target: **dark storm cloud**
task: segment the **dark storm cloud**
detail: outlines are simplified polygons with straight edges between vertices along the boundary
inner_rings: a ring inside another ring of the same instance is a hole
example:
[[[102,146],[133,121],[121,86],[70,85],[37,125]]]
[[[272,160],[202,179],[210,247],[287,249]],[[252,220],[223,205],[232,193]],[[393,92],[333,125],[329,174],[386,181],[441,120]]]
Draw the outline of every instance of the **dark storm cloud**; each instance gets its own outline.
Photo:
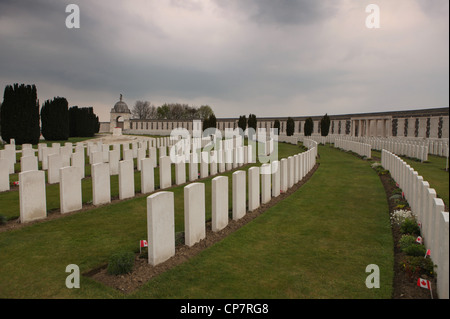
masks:
[[[80,10],[80,29],[67,29],[65,25],[67,3],[47,0],[0,0],[0,89],[14,82],[37,83],[40,101],[64,94],[72,96],[71,104],[99,105],[105,109],[106,121],[110,107],[122,92],[130,107],[137,100],[149,100],[157,105],[166,102],[213,105],[218,116],[237,116],[241,113],[252,113],[262,116],[280,115],[287,116],[328,113],[332,114],[380,110],[384,107],[394,108],[435,107],[448,105],[448,1],[402,0],[394,1],[378,0],[382,16],[382,29],[369,31],[364,26],[366,4],[358,0],[217,0],[97,1],[77,0]]]
[[[281,25],[301,25],[319,22],[333,14],[338,1],[334,1],[324,0],[320,1],[314,0],[250,0],[245,1],[237,0],[226,1],[220,0],[216,0],[217,4],[226,9],[230,9],[246,13],[251,21],[262,24]]]

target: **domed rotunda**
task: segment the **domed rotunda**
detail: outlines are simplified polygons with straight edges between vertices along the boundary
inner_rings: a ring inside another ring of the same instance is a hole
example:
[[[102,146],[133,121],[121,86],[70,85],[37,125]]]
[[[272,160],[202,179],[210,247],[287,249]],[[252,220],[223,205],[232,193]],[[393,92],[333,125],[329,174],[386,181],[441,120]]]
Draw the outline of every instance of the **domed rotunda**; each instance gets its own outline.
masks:
[[[123,130],[129,130],[130,128],[130,124],[131,112],[127,105],[122,99],[122,94],[120,94],[120,101],[116,102],[110,113],[111,114],[110,119],[110,132],[114,132],[114,128],[119,128],[119,127]]]

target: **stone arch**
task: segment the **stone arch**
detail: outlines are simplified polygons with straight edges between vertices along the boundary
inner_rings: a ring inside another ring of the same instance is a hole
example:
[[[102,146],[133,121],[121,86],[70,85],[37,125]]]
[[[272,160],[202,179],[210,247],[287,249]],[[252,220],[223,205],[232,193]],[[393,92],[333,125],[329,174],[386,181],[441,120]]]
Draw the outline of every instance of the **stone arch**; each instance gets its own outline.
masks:
[[[120,99],[114,106],[111,110],[110,115],[110,132],[112,133],[114,130],[114,128],[119,127],[124,131],[130,130],[130,125],[131,113],[127,105],[123,100],[122,102],[122,95],[121,93],[120,98]]]

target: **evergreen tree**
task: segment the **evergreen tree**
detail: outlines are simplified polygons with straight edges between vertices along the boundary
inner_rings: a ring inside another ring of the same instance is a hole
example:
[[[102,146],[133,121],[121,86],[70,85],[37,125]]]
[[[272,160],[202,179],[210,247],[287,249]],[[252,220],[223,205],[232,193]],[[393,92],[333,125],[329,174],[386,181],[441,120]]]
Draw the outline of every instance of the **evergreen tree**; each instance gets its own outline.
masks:
[[[238,127],[244,131],[246,130],[247,126],[247,120],[245,115],[241,116],[240,115],[238,122]]]
[[[286,125],[286,132],[287,136],[292,136],[294,134],[295,126],[294,120],[290,117],[289,116]]]
[[[314,128],[314,124],[312,118],[310,117],[306,119],[304,126],[304,135],[307,136],[311,136],[312,133]]]
[[[280,129],[281,125],[279,120],[275,120],[274,123],[274,129],[275,129],[278,131],[275,133],[279,135],[280,131]]]
[[[257,120],[256,115],[252,114],[250,114],[248,120],[248,124],[247,122],[249,129],[250,127],[254,129],[256,133],[257,125]]]
[[[74,106],[69,109],[69,129],[71,137],[91,137],[98,133],[100,125],[98,118],[94,113],[92,107],[88,107],[80,108],[78,106]]]
[[[41,111],[42,133],[43,137],[48,141],[67,140],[69,137],[69,120],[68,103],[66,99],[62,97],[56,97],[52,100],[45,101],[42,107]]]
[[[28,85],[15,83],[13,86],[9,85],[6,86],[4,92],[4,97],[2,105],[0,119],[1,135],[4,140],[9,143],[10,139],[15,139],[15,144],[20,145],[25,143],[36,144],[39,142],[40,133],[39,118],[39,102],[37,98],[37,91],[35,85]]]
[[[209,128],[216,128],[217,123],[216,118],[214,114],[210,114],[210,116],[206,117],[203,121],[203,130],[205,130]]]
[[[320,122],[321,136],[328,136],[330,127],[330,124],[331,122],[329,117],[326,113],[323,118],[322,118]]]

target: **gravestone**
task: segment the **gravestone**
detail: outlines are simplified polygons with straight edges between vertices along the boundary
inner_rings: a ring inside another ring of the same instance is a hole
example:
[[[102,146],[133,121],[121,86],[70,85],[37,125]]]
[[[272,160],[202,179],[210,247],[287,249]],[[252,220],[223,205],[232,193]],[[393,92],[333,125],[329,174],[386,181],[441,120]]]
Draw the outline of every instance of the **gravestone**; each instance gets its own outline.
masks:
[[[111,188],[109,169],[109,163],[99,163],[91,166],[92,183],[93,195],[93,205],[99,205],[106,204],[111,202],[111,193],[110,186]]]
[[[281,191],[280,185],[281,181],[280,176],[280,170],[281,172],[280,166],[280,162],[278,161],[274,161],[271,163],[272,179],[272,197],[278,197],[280,194],[280,189]]]
[[[52,154],[48,156],[48,183],[51,184],[59,183],[60,177],[60,168],[62,167],[62,163],[61,156],[58,152],[58,154]]]
[[[129,160],[125,161],[119,161],[119,197],[121,200],[134,197],[135,195],[134,176],[133,161]]]
[[[212,231],[216,232],[221,230],[228,225],[228,207],[229,203],[228,196],[228,177],[224,176],[219,176],[212,179]]]
[[[36,170],[37,171],[27,171],[19,173],[19,192],[20,214],[20,222],[23,223],[43,219],[47,217],[46,204],[45,172]]]
[[[237,220],[241,218],[245,215],[246,211],[246,172],[238,170],[238,171],[233,172],[232,177],[232,197],[233,195],[232,202],[233,206],[232,207],[232,214],[233,220]]]
[[[202,183],[192,183],[184,187],[184,212],[185,234],[185,244],[190,247],[201,240],[205,238],[206,231],[205,230],[205,185]]]
[[[80,210],[82,207],[82,196],[81,179],[80,172],[78,167],[74,167],[68,166],[60,169],[60,208],[61,214],[68,213],[74,211]]]
[[[83,179],[85,176],[85,158],[84,151],[77,151],[73,153],[71,159],[71,166],[76,167],[78,168],[80,176]]]
[[[248,175],[248,211],[252,211],[256,209],[260,206],[260,168],[255,166],[248,169]]]
[[[261,203],[264,204],[270,201],[271,199],[271,165],[269,164],[262,164],[260,169],[261,187]]]
[[[150,158],[145,158],[141,160],[141,193],[145,194],[153,192],[155,190],[154,181],[154,171],[153,160]]]
[[[1,158],[0,159],[0,192],[6,191],[10,190],[9,171],[9,163],[7,159]]]
[[[151,195],[147,197],[147,221],[148,243],[148,261],[153,267],[167,260],[175,255],[175,233],[174,210],[174,192],[166,192],[162,191]]]
[[[177,156],[177,163],[175,163],[175,174],[176,184],[179,185],[186,183],[186,165],[184,161],[184,156]]]
[[[191,153],[190,155],[189,168],[189,181],[194,181],[198,179],[198,164],[195,159],[196,157],[194,153]]]
[[[109,151],[109,161],[110,171],[110,175],[118,175],[119,173],[119,172],[120,152],[117,150],[111,150],[113,151]]]
[[[287,159],[283,158],[280,162],[280,189],[282,192],[286,192],[288,188],[288,163]]]
[[[25,171],[34,170],[38,170],[38,157],[33,155],[29,156],[20,157],[22,158],[20,160],[21,164],[21,172]]]
[[[160,176],[160,189],[163,189],[168,188],[172,186],[171,169],[171,160],[169,156],[164,156],[159,158],[160,162],[159,172]]]

